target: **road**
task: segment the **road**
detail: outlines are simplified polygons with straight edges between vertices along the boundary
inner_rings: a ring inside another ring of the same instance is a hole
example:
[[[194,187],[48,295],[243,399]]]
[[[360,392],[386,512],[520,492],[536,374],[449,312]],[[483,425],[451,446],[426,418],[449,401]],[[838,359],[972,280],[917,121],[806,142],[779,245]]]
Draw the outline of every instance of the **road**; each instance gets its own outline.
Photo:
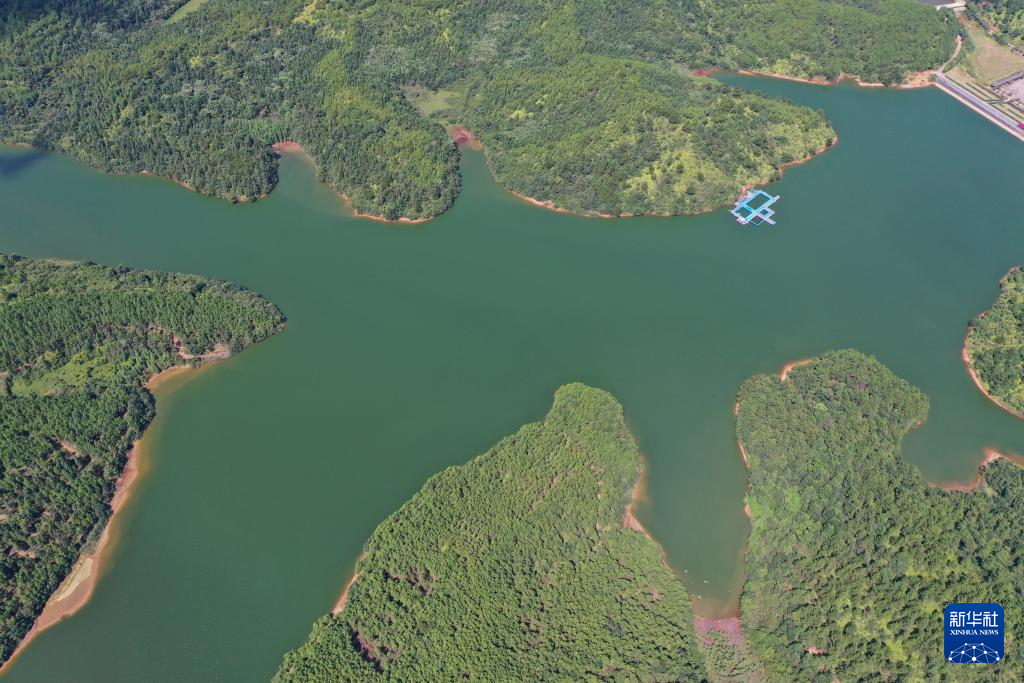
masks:
[[[940,72],[935,72],[935,83],[937,87],[974,109],[1020,140],[1024,142],[1024,130],[1019,129],[1016,121],[993,107],[987,102],[979,98],[950,79]]]

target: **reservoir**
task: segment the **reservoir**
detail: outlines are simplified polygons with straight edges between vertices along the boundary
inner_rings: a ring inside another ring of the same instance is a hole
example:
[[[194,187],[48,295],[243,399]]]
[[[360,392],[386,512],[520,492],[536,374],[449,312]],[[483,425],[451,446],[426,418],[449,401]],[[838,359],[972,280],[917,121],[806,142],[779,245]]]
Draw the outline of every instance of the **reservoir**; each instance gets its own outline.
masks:
[[[701,615],[734,613],[743,574],[745,471],[736,447],[732,410],[737,390],[745,378],[830,349],[853,347],[874,355],[932,399],[929,420],[905,440],[904,455],[932,482],[971,479],[986,447],[1024,454],[1024,423],[989,403],[972,385],[959,356],[967,322],[994,301],[1002,273],[1024,261],[1024,146],[935,88],[899,91],[725,76],[722,80],[823,109],[841,138],[837,146],[770,185],[777,227],[740,226],[725,208],[705,216],[600,220],[555,213],[529,205],[496,186],[479,151],[463,153],[463,191],[449,213],[415,227],[355,219],[300,155],[282,159],[279,186],[266,200],[243,206],[198,196],[164,179],[102,175],[64,157],[23,150],[0,151],[0,250],[29,256],[74,259],[220,277],[259,291],[280,306],[289,319],[286,331],[225,362],[175,378],[158,392],[158,418],[146,435],[144,474],[118,521],[114,546],[92,599],[79,613],[40,635],[4,674],[7,681],[268,681],[286,651],[303,643],[314,620],[331,609],[372,529],[443,467],[464,462],[548,410],[556,387],[577,380],[611,391],[622,403],[648,461],[647,499],[639,515],[685,581]]]

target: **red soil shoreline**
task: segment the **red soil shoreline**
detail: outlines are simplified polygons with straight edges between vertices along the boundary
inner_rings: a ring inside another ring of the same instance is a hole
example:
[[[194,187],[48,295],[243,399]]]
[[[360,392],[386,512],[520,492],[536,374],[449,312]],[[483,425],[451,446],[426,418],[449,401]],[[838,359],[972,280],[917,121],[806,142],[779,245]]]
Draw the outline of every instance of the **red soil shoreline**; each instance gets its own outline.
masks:
[[[116,483],[115,492],[110,504],[111,514],[93,550],[80,556],[70,572],[50,597],[44,608],[10,657],[0,667],[1,673],[26,649],[33,639],[45,630],[74,614],[88,603],[117,543],[117,524],[120,518],[117,514],[127,502],[144,469],[145,450],[145,434],[133,443],[126,464]],[[184,372],[209,365],[208,363],[201,366],[181,365],[171,367],[150,376],[144,384],[145,388],[153,393],[170,378]]]
[[[927,78],[932,72],[928,71],[913,72],[901,84],[889,85],[879,82],[870,82],[862,81],[859,77],[843,73],[833,82],[821,77],[806,78],[756,70],[740,69],[738,73],[745,75],[766,77],[822,86],[830,86],[838,84],[845,80],[849,80],[861,87],[882,87],[896,89],[914,89],[932,86],[931,80]]]
[[[650,540],[656,542],[652,536],[635,515],[634,506],[638,501],[647,499],[646,484],[647,468],[646,459],[643,459],[640,477],[634,486],[631,492],[630,501],[627,505],[623,513],[621,523],[622,529],[630,529],[641,533]],[[667,564],[663,549],[662,552],[662,559]]]
[[[1001,459],[1006,460],[1019,466],[1024,467],[1024,457],[1003,453],[991,448],[986,448],[984,457],[978,466],[974,480],[967,482],[953,482],[942,484],[930,483],[930,486],[951,492],[963,492],[968,493],[976,491],[979,486],[984,482],[984,475],[987,468],[991,463]]]
[[[342,591],[330,613],[333,616],[341,612],[347,603],[350,589],[360,576],[360,571],[354,571],[352,575],[343,587]],[[356,565],[366,557],[366,551],[361,552],[356,561]]]
[[[413,219],[406,217],[402,217],[395,219],[390,219],[383,216],[367,213],[362,213],[354,208],[347,194],[335,191],[355,218],[363,218],[379,222],[405,224],[420,224],[431,220],[435,217]],[[304,155],[309,162],[315,164],[312,158],[298,141],[292,140],[284,140],[273,144],[271,149],[280,154],[292,153]]]
[[[961,356],[970,377],[977,388],[984,396],[997,406],[1006,412],[1020,419],[1024,419],[1024,414],[1004,404],[986,390],[971,363],[969,353],[969,341],[970,329],[964,339]]]
[[[178,185],[190,191],[200,194],[198,190],[193,186],[186,182],[171,176],[161,176],[154,174],[149,169],[144,169],[139,172],[139,175],[148,176],[165,179]]]
[[[676,214],[652,212],[636,214],[627,213],[623,214],[610,214],[593,211],[578,211],[556,206],[552,200],[540,200],[512,190],[505,188],[512,195],[535,206],[547,209],[558,213],[574,215],[587,218],[600,219],[616,219],[650,217],[663,217],[667,218],[682,215],[698,215],[712,212],[713,210],[702,211],[697,214]],[[839,136],[835,135],[831,143],[818,148],[814,153],[800,159],[783,163],[776,167],[781,177],[786,169],[806,163],[839,144]],[[745,184],[741,187],[741,194],[755,187],[768,184],[774,181],[768,179],[762,179],[756,182]],[[728,206],[732,202],[725,202],[720,206]]]
[[[971,362],[969,350],[970,337],[973,330],[973,323],[970,323],[965,334],[961,356],[970,377],[980,392],[993,403],[1006,412],[1020,419],[1024,419],[1024,413],[1002,403],[999,399],[995,397],[984,387]],[[1019,271],[1021,268],[1016,266],[1009,269],[999,280],[1000,289],[1007,278],[1012,274]],[[987,310],[979,314],[976,318],[982,318],[987,314]]]
[[[449,133],[453,141],[461,148],[467,148],[479,151],[483,151],[483,145],[468,129],[460,125],[454,125],[449,129]]]
[[[797,367],[808,364],[814,361],[816,358],[804,358],[785,364],[781,370],[779,376],[780,380],[784,381],[787,379],[790,372]]]

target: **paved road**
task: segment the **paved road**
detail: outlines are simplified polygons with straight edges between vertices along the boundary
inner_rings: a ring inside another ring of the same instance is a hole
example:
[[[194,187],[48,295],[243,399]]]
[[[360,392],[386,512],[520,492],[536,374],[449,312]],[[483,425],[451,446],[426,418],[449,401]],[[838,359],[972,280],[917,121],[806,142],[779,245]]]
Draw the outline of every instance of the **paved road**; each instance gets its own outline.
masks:
[[[979,98],[950,79],[940,72],[935,72],[935,82],[938,87],[975,109],[1024,142],[1024,130],[1019,129],[1016,121],[993,107],[987,102]]]

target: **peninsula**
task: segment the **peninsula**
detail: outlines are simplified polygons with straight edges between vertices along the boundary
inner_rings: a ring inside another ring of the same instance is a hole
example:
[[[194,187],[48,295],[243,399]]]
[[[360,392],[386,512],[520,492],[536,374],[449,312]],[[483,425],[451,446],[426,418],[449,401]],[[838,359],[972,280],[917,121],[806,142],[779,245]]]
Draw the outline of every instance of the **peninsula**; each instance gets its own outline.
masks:
[[[950,670],[942,654],[942,631],[934,627],[945,605],[958,596],[983,596],[1016,614],[1023,608],[1024,580],[1016,568],[1022,560],[1019,503],[1024,495],[1024,470],[1008,459],[988,455],[977,482],[953,491],[929,485],[899,454],[900,441],[909,430],[923,423],[929,407],[926,396],[873,359],[852,350],[829,353],[788,370],[785,380],[764,374],[748,380],[740,390],[736,433],[748,460],[751,486],[747,496],[752,522],[741,618],[754,657],[763,664],[771,680],[868,680],[877,678],[943,680]],[[1006,658],[986,671],[987,680],[1012,680],[1022,675],[1018,641],[1008,636]]]
[[[991,400],[1003,409],[1020,418],[1024,418],[1024,324],[1024,274],[1019,267],[1014,267],[1000,279],[1000,292],[991,308],[978,315],[970,324],[964,341],[963,356],[969,374],[977,387]]]
[[[594,680],[602,678],[661,681],[705,679],[703,657],[694,632],[690,602],[684,585],[662,559],[659,548],[626,512],[642,472],[642,459],[625,421],[621,406],[607,393],[575,383],[558,389],[552,408],[542,422],[527,425],[476,459],[438,474],[375,531],[337,609],[317,622],[307,643],[285,657],[276,681],[473,680]]]
[[[6,663],[27,634],[34,634],[80,606],[92,590],[109,519],[122,503],[136,473],[137,442],[154,415],[153,383],[171,368],[184,368],[223,358],[271,335],[283,325],[284,318],[274,305],[251,292],[214,279],[69,262],[42,261],[0,254],[0,462],[3,472],[0,489],[0,660]]]
[[[285,139],[300,143],[315,162],[319,177],[348,199],[357,215],[390,220],[422,220],[445,212],[460,191],[459,153],[446,128],[462,124],[486,146],[492,171],[507,189],[556,207],[594,215],[675,214],[709,211],[739,195],[745,186],[775,179],[782,165],[806,158],[836,139],[822,113],[688,75],[691,68],[742,68],[810,78],[856,74],[864,80],[897,84],[910,74],[942,64],[953,51],[956,25],[951,15],[908,0],[887,0],[870,9],[852,0],[774,0],[756,5],[720,2],[682,4],[651,0],[608,7],[598,0],[514,2],[493,6],[455,0],[385,0],[357,3],[160,0],[71,3],[27,0],[0,23],[0,61],[6,65],[0,89],[0,141],[61,151],[108,172],[160,174],[202,193],[237,201],[255,201],[270,192],[277,182],[277,158],[270,146]]]

